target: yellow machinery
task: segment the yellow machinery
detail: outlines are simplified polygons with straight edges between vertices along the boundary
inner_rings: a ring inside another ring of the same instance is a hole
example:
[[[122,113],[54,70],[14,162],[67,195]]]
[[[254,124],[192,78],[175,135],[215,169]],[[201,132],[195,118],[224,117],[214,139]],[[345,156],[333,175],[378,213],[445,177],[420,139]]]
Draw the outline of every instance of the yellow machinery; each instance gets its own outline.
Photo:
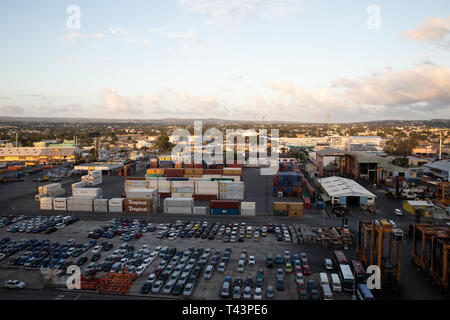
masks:
[[[450,205],[450,182],[440,182],[436,184],[436,201],[439,202],[443,203],[447,205]]]
[[[438,236],[442,236],[445,234],[450,234],[450,227],[442,226],[435,226],[431,224],[422,224],[416,223],[414,226],[413,236],[412,259],[412,263],[416,265],[419,270],[427,272],[430,267],[430,263],[432,252],[432,238]]]
[[[370,265],[376,265],[380,268],[382,276],[387,282],[395,286],[400,282],[401,259],[403,235],[403,231],[397,228],[393,221],[381,220],[369,221],[359,221],[359,226],[356,253],[358,258],[366,269]],[[395,263],[394,260],[394,244],[395,246]]]

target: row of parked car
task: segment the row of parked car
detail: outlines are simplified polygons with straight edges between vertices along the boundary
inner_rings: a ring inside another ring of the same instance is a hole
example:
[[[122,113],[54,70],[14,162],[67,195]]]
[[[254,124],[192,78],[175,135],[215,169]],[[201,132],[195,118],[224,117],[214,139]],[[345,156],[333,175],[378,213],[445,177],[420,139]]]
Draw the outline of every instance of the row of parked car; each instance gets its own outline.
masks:
[[[199,238],[212,240],[216,239],[221,240],[224,242],[242,242],[246,239],[253,239],[253,241],[259,241],[261,237],[266,237],[268,233],[275,233],[278,240],[292,241],[288,228],[284,225],[279,226],[270,224],[262,227],[246,225],[246,222],[236,223],[229,223],[192,221],[186,222],[178,221],[174,224],[161,224],[157,226],[157,238],[168,238],[173,241],[177,238]]]
[[[29,247],[38,241],[36,240],[38,239],[30,239],[14,240],[10,240],[10,238],[6,237],[5,237],[0,240],[0,261],[16,253]]]
[[[57,242],[50,242],[50,240],[46,239],[39,241],[33,239],[31,244],[27,247],[28,250],[21,256],[10,259],[7,266],[22,266],[28,268],[50,268],[56,270],[64,270],[69,266],[74,264],[81,265],[86,261],[87,257],[80,257],[77,261],[73,261],[73,258],[75,258],[86,252],[96,244],[96,240],[92,240],[88,243],[76,243],[73,239],[61,244]]]
[[[0,217],[0,228],[10,225],[25,219],[28,218],[24,215],[17,216],[11,215],[4,215]]]
[[[221,263],[229,260],[231,252],[231,248],[227,248],[222,256],[221,251],[215,251],[213,255],[211,248],[196,248],[190,247],[186,250],[164,247],[158,247],[155,249],[159,254],[161,260],[158,266],[148,278],[146,282],[142,285],[141,292],[146,293],[150,291],[153,293],[160,293],[176,295],[191,296],[196,285],[204,269],[203,277],[206,279],[211,279],[216,266]],[[207,261],[212,254],[210,262]]]
[[[95,239],[102,237],[110,239],[116,236],[120,236],[123,241],[128,241],[142,237],[142,234],[149,231],[154,231],[155,227],[150,223],[144,221],[124,219],[120,218],[114,218],[103,225],[99,228],[93,230],[89,232],[88,237]]]
[[[44,231],[47,234],[49,234],[64,228],[68,225],[72,224],[80,220],[78,218],[70,216],[58,216],[40,216],[34,217],[22,222],[7,228],[7,232],[16,233],[18,232],[23,233],[39,233]]]

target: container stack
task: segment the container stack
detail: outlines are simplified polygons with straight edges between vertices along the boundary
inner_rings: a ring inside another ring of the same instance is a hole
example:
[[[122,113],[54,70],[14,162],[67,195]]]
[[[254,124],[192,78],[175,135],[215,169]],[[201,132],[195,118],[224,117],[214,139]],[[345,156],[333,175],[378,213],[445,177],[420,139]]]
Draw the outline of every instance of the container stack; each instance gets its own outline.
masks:
[[[128,198],[124,199],[124,208],[125,212],[132,213],[152,213],[153,209],[153,201],[150,199],[133,199]]]
[[[243,200],[244,198],[244,183],[242,182],[220,181],[219,184],[219,199],[224,200]]]
[[[159,177],[163,177],[165,172],[165,169],[163,168],[151,168],[146,170],[146,178]]]
[[[202,177],[203,173],[203,169],[201,168],[187,168],[185,169],[184,170],[184,177],[193,178],[197,177]]]
[[[138,188],[140,189],[130,189],[126,191],[126,198],[128,198],[124,200],[132,199],[135,200],[148,200],[150,208],[148,213],[155,212],[157,212],[159,207],[159,198],[157,189],[142,189]],[[125,211],[128,212],[136,212],[134,211],[126,211],[127,205],[125,200]]]
[[[256,202],[241,202],[240,205],[240,211],[242,216],[255,216],[256,214]]]
[[[43,210],[53,210],[53,198],[51,197],[43,197],[41,198],[40,199],[40,209]]]
[[[217,200],[218,198],[218,182],[216,181],[196,181],[195,184],[195,192],[194,199],[197,201],[206,201]]]
[[[150,159],[150,168],[158,168],[158,160],[157,158],[154,158]]]
[[[171,197],[174,198],[193,198],[193,196],[195,192],[195,182],[189,181],[171,181]]]
[[[166,168],[164,171],[164,176],[167,177],[184,177],[184,171],[183,169],[175,168]]]
[[[162,168],[173,168],[174,166],[173,162],[170,160],[159,160],[159,167]]]
[[[164,201],[164,213],[169,214],[191,214],[193,213],[194,203],[194,199],[182,198],[166,198]]]
[[[119,213],[123,212],[123,198],[113,198],[108,201],[109,208],[109,212],[112,213]]]
[[[304,206],[302,202],[289,202],[287,206],[288,212],[288,216],[294,216],[301,217],[303,216],[303,212]]]
[[[273,212],[274,216],[288,216],[288,207],[286,202],[274,202],[273,205]]]
[[[53,201],[53,210],[58,211],[66,211],[67,209],[67,198],[54,198]]]
[[[273,177],[273,195],[276,197],[302,197],[302,180],[303,182],[302,176],[300,172],[278,172],[278,174]]]
[[[210,213],[213,215],[239,215],[239,201],[214,200],[210,202]]]
[[[100,188],[77,188],[72,191],[72,195],[75,197],[85,197],[93,199],[101,199],[102,197],[102,189]]]
[[[145,189],[148,187],[148,183],[146,179],[144,178],[126,178],[124,184],[124,188],[125,192],[126,192],[131,189]]]
[[[74,189],[82,188],[86,186],[87,184],[87,183],[83,181],[79,181],[81,182],[73,183],[71,187],[72,187],[72,193]]]
[[[81,181],[91,186],[94,186],[102,184],[102,171],[100,170],[95,170],[97,171],[92,171],[87,175],[85,175],[81,177]]]
[[[193,214],[196,215],[206,215],[207,213],[207,207],[197,207],[197,206],[193,208]]]
[[[74,196],[67,198],[67,207],[68,211],[79,211],[92,212],[93,210],[93,201],[94,197],[79,197]]]
[[[38,188],[39,195],[42,197],[54,197],[58,196],[66,194],[65,193],[65,189],[63,188],[62,187],[61,183],[50,183],[52,184],[45,185]]]
[[[94,208],[94,212],[108,212],[108,200],[106,199],[94,199],[93,202]]]

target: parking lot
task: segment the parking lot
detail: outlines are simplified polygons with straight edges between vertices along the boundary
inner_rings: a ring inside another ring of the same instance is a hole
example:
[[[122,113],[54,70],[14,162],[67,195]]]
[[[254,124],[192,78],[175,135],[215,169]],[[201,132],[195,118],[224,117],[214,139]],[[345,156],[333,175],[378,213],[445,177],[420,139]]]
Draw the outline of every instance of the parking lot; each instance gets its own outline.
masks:
[[[264,277],[263,296],[269,284],[274,287],[274,299],[298,299],[294,273],[285,274],[285,291],[276,290],[276,270],[285,266],[276,266],[272,269],[266,268],[265,261],[267,253],[284,255],[284,251],[289,250],[292,257],[296,254],[307,253],[311,271],[311,275],[305,275],[305,280],[314,279],[318,284],[318,274],[324,271],[322,259],[331,257],[333,249],[311,244],[298,244],[294,242],[278,241],[274,234],[270,233],[265,237],[260,234],[258,241],[254,241],[254,231],[250,239],[243,236],[243,242],[239,242],[239,232],[231,242],[231,232],[227,243],[224,239],[196,237],[194,232],[189,238],[186,231],[183,238],[158,237],[158,230],[151,232],[144,232],[140,238],[125,241],[118,236],[111,238],[98,238],[98,244],[106,240],[114,245],[110,252],[101,252],[101,258],[94,263],[100,263],[125,242],[135,247],[135,252],[147,244],[152,253],[158,245],[185,250],[189,247],[211,249],[211,253],[195,285],[192,296],[187,297],[156,293],[141,294],[141,287],[148,277],[158,266],[161,261],[161,257],[156,258],[135,281],[128,292],[130,296],[155,298],[220,299],[220,292],[226,276],[230,276],[233,283],[239,277],[245,285],[247,276],[252,276],[256,280],[256,275],[259,269],[264,269]],[[246,169],[243,176],[246,186],[245,201],[256,201],[257,213],[255,217],[229,216],[192,216],[156,214],[145,215],[124,213],[114,214],[79,212],[48,212],[39,210],[39,203],[33,199],[38,184],[31,182],[31,177],[25,177],[25,181],[0,186],[0,208],[2,215],[24,215],[28,217],[36,217],[40,215],[71,215],[81,220],[51,234],[22,232],[12,233],[7,231],[7,227],[0,228],[0,239],[8,236],[11,240],[30,239],[34,238],[38,240],[48,239],[52,242],[66,243],[70,238],[81,244],[87,244],[91,239],[87,237],[89,232],[102,226],[115,217],[127,219],[143,219],[156,225],[168,223],[175,225],[177,220],[186,221],[218,223],[225,225],[244,222],[248,225],[260,228],[270,223],[289,226],[300,223],[316,226],[326,225],[333,226],[340,226],[342,222],[340,218],[329,217],[315,208],[305,211],[304,217],[276,217],[269,215],[265,208],[271,208],[273,199],[269,191],[267,199],[264,190],[265,185],[271,188],[271,179],[259,175],[257,169]],[[375,217],[360,208],[351,208],[349,214],[349,227],[355,237],[359,220],[392,219],[407,233],[404,243],[402,265],[402,277],[405,288],[403,298],[416,299],[443,299],[437,289],[410,264],[411,242],[408,232],[409,225],[414,222],[414,217],[407,215],[400,217],[393,216],[392,210],[401,206],[400,201],[387,198],[381,191],[372,190],[377,196]],[[45,284],[39,270],[7,265],[10,259],[24,254],[27,250],[22,250],[0,261],[0,284],[10,279],[16,279],[26,282],[27,288],[41,290]],[[223,274],[214,269],[211,279],[204,279],[203,275],[215,252],[219,250],[222,258],[226,248],[231,248],[230,259]],[[104,198],[120,197],[123,187],[123,177],[113,176],[104,176],[102,185]],[[238,272],[237,267],[242,248],[247,250],[247,256],[254,256],[256,261],[254,265],[246,265],[243,272]],[[76,257],[70,258],[74,261],[85,256],[89,259],[82,266],[83,271],[92,258],[91,249]],[[355,241],[345,252],[351,260],[355,255]],[[351,299],[351,295],[333,292],[333,299]],[[62,182],[67,191],[76,178],[65,178]],[[143,176],[143,167],[139,164],[136,176]],[[105,271],[101,271],[96,276],[101,276]]]

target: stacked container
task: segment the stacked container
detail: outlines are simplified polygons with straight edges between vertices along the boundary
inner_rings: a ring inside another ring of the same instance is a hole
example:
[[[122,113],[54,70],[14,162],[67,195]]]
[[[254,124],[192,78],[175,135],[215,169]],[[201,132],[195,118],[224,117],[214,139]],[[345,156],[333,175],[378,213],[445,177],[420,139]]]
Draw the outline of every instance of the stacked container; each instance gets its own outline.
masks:
[[[93,197],[77,197],[73,196],[68,198],[67,199],[67,207],[68,211],[81,211],[92,212],[93,210]]]
[[[119,213],[123,212],[123,198],[113,198],[108,201],[109,208],[109,212],[111,213],[116,212],[114,213]]]
[[[299,216],[299,217],[303,216],[303,210],[304,206],[302,202],[274,202],[274,215],[277,216]]]
[[[171,181],[171,197],[174,198],[192,198],[195,192],[195,182],[189,181]]]
[[[126,178],[125,182],[124,183],[124,188],[125,192],[126,192],[131,189],[145,189],[148,187],[148,183],[146,179],[144,178]]]
[[[244,183],[242,182],[220,181],[219,184],[219,199],[224,200],[243,200],[244,198]]]
[[[239,203],[240,202],[236,201],[214,200],[210,202],[210,213],[213,215],[239,215]]]
[[[40,186],[38,189],[40,195],[50,197],[54,197],[65,194],[65,189],[63,188],[62,187],[61,183],[53,183],[48,185]]]
[[[41,198],[40,199],[40,209],[43,210],[53,210],[53,198],[51,197],[43,197]]]
[[[150,199],[133,199],[128,198],[124,199],[124,206],[125,212],[132,213],[152,213],[153,209],[153,201]]]
[[[256,202],[241,202],[240,205],[240,211],[242,216],[255,216],[256,214]]]
[[[106,199],[94,199],[93,202],[94,208],[94,212],[108,212],[108,200]]]
[[[164,213],[169,214],[191,214],[193,213],[194,203],[194,199],[180,198],[166,198],[164,201]]]
[[[101,199],[102,197],[102,189],[100,188],[76,188],[78,189],[73,189],[72,194],[75,197],[86,197],[94,199]]]
[[[302,176],[300,172],[278,172],[278,175],[274,176],[273,181],[273,192],[274,196],[291,197],[301,197],[302,193],[301,194],[302,184]]]
[[[158,168],[158,159],[154,158],[150,159],[150,168]]]
[[[165,169],[163,168],[151,168],[146,170],[146,177],[163,177],[165,172]]]
[[[72,184],[72,192],[75,189],[82,188],[86,186],[87,184],[86,182],[82,181]]]
[[[89,185],[94,186],[102,184],[102,171],[100,170],[94,170],[96,171],[92,171],[87,175],[85,175],[81,177],[81,181],[86,183]]]
[[[196,215],[206,215],[207,213],[207,207],[197,207],[197,206],[193,208],[193,214]]]
[[[130,189],[126,191],[126,200],[130,199],[137,200],[149,200],[150,212],[157,212],[159,207],[159,198],[157,189]],[[125,209],[126,207],[126,202],[125,204]]]
[[[183,169],[175,168],[167,168],[163,171],[165,172],[164,175],[166,177],[183,177],[184,175],[184,171]]]
[[[60,211],[66,211],[67,209],[67,198],[54,198],[53,201],[53,210]]]
[[[184,177],[201,177],[203,174],[203,169],[201,168],[187,168],[185,169],[184,170]]]
[[[195,194],[194,199],[197,201],[206,201],[217,200],[218,198],[218,182],[216,181],[196,181],[195,184]]]

